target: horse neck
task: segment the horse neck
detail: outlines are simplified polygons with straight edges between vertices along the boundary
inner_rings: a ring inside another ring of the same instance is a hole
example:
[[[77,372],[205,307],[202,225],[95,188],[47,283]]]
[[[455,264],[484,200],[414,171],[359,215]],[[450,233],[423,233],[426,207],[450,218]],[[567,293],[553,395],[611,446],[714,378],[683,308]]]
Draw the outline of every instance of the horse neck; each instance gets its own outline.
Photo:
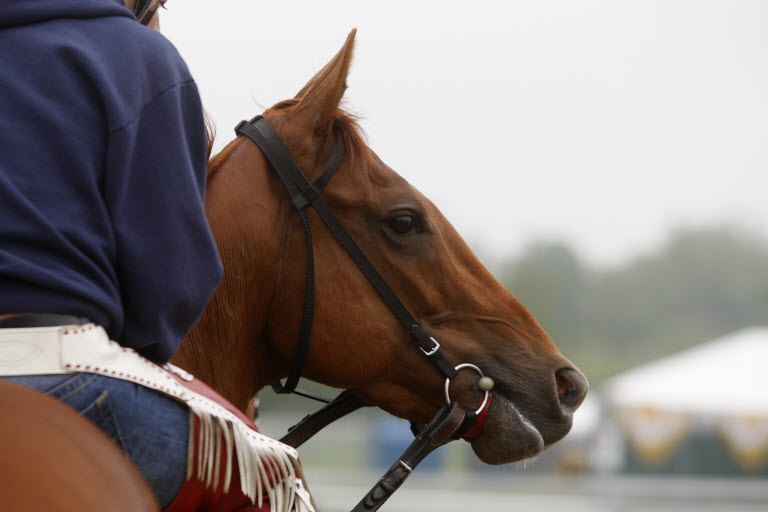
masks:
[[[275,232],[282,232],[280,190],[273,190],[275,184],[269,179],[264,158],[254,145],[235,141],[211,161],[206,196],[206,211],[225,268],[224,277],[201,317],[182,344],[173,361],[207,383],[242,410],[259,390],[282,375],[267,345],[265,338],[266,324],[277,287],[277,269],[280,259],[281,238]]]

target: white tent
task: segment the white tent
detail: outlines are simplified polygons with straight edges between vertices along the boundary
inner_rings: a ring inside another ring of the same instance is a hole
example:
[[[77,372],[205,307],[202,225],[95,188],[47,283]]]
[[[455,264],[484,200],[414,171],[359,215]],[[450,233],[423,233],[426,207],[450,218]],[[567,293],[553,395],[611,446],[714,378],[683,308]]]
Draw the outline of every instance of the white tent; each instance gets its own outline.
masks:
[[[745,471],[762,471],[768,459],[768,394],[766,387],[768,372],[768,327],[753,327],[739,331],[623,373],[607,382],[604,389],[606,401],[635,454],[648,463],[657,466],[665,462],[686,437],[695,423],[715,425],[714,431],[722,438],[731,457]]]
[[[768,415],[768,327],[752,327],[736,332],[628,371],[608,381],[605,387],[607,400],[612,406],[638,408],[650,408],[679,413],[719,415],[735,415],[753,414],[763,416]]]

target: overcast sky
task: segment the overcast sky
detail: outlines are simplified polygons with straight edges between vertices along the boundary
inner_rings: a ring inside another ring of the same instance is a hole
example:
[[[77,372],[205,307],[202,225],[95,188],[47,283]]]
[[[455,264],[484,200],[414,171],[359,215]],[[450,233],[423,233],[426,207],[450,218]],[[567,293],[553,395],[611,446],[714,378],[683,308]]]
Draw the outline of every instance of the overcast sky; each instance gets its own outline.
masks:
[[[371,145],[387,163],[431,198],[474,246],[489,260],[518,252],[531,240],[563,238],[593,263],[614,263],[656,247],[672,226],[736,222],[765,233],[768,216],[768,3],[760,1],[568,1],[548,2],[425,0],[398,1],[334,0],[274,1],[246,0],[172,0],[163,14],[163,32],[178,46],[199,84],[205,105],[218,124],[218,148],[231,139],[233,125],[294,94],[339,49],[350,29],[358,27],[357,46],[346,99],[351,111],[361,114]]]

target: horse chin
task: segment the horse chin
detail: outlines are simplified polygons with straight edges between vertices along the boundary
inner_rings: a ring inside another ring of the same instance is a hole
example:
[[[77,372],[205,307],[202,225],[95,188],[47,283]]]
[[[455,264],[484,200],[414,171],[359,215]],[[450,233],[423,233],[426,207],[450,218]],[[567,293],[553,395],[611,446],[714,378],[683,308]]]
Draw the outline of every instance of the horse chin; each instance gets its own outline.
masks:
[[[471,441],[472,448],[479,459],[485,463],[495,465],[510,463],[533,457],[539,454],[544,448],[545,444],[540,432],[517,408],[513,403],[497,392],[491,405],[483,433]]]

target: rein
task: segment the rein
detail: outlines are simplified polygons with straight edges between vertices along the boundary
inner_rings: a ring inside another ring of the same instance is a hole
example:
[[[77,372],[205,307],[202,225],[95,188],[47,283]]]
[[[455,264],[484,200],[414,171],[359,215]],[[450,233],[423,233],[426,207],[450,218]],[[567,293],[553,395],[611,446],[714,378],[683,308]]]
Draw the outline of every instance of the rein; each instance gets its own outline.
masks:
[[[325,406],[293,426],[281,441],[296,448],[327,425],[367,404],[347,389],[332,400],[296,389],[309,351],[315,303],[314,259],[311,226],[307,211],[311,205],[425,355],[445,378],[445,392],[446,402],[426,427],[412,426],[416,438],[401,456],[352,511],[357,512],[375,511],[395,492],[422,459],[432,451],[446,443],[463,437],[470,439],[480,433],[491,403],[493,382],[476,366],[466,363],[454,367],[444,354],[439,343],[412,315],[343,226],[321,194],[338,169],[344,155],[344,145],[340,142],[336,144],[322,174],[315,182],[311,182],[298,166],[282,142],[263,116],[258,115],[250,120],[240,122],[235,129],[236,134],[246,136],[260,148],[281,180],[302,220],[307,244],[307,271],[304,306],[296,356],[285,385],[278,381],[271,386],[279,394],[293,393],[326,402]],[[450,398],[448,391],[449,384],[462,368],[471,368],[480,375],[480,386],[485,395],[477,411],[466,411]]]

